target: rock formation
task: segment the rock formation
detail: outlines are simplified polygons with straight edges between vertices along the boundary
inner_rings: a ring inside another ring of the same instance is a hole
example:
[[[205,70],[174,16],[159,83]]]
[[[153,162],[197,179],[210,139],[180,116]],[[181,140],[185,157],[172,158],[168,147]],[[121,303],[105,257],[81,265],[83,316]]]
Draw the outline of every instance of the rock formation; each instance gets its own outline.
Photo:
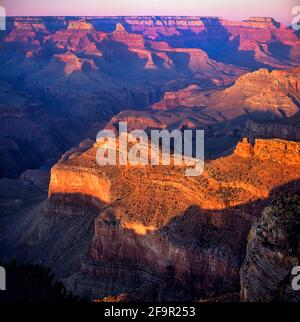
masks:
[[[290,164],[294,164],[296,165],[300,163],[300,143],[281,140],[276,139],[270,140],[256,139],[253,147],[248,141],[248,139],[244,138],[243,141],[238,144],[234,152],[237,156],[248,158],[252,157],[258,158],[262,160],[270,160],[281,163]]]
[[[291,117],[299,113],[300,97],[300,87],[299,83],[300,75],[299,67],[283,71],[277,70],[270,72],[266,69],[261,69],[252,73],[248,73],[238,78],[234,85],[229,87],[224,90],[210,91],[204,91],[193,86],[177,92],[170,93],[166,93],[164,99],[160,102],[152,105],[152,109],[157,110],[163,110],[172,109],[180,107],[199,107],[206,108],[207,112],[216,111],[228,119],[236,118],[246,114],[252,114],[254,118],[261,119],[269,119]]]
[[[200,88],[196,85],[191,85],[186,88],[177,92],[166,92],[162,101],[154,104],[150,107],[154,110],[170,110],[175,109],[181,106],[185,106],[185,100],[187,100],[200,90]]]
[[[248,158],[252,157],[253,153],[253,148],[251,144],[249,142],[247,138],[245,138],[241,141],[243,142],[239,142],[234,152],[237,156]]]
[[[246,258],[241,269],[241,300],[249,302],[272,302],[276,301],[295,302],[300,302],[300,292],[292,289],[292,270],[295,266],[299,266],[300,256],[300,241],[299,237],[300,227],[300,198],[298,194],[294,196],[277,200],[264,210],[262,216],[255,224],[252,228],[249,234]]]
[[[189,298],[190,294],[198,295],[200,290],[211,290],[215,288],[237,287],[239,266],[243,256],[247,232],[267,199],[297,189],[297,185],[288,186],[289,182],[299,179],[299,160],[288,167],[281,163],[282,159],[264,158],[263,150],[268,146],[268,151],[275,154],[278,148],[278,141],[261,141],[255,150],[258,156],[251,160],[235,155],[206,163],[204,175],[192,179],[184,176],[183,168],[171,166],[144,167],[100,166],[96,163],[97,146],[60,162],[52,170],[49,190],[48,215],[53,217],[63,213],[65,205],[93,205],[99,209],[99,215],[95,221],[95,234],[88,254],[82,261],[82,270],[92,278],[99,279],[113,287],[116,292],[120,292],[121,280],[127,280],[126,289],[129,293],[135,290],[137,296],[143,298],[148,296],[168,298]],[[81,286],[89,296],[100,298],[103,294],[97,294],[97,287],[84,286],[81,282]],[[296,147],[294,143],[279,141],[287,147]],[[109,281],[113,278],[113,286]]]
[[[92,30],[94,29],[92,25],[89,23],[83,20],[81,21],[70,21],[68,25],[68,29],[79,30]]]

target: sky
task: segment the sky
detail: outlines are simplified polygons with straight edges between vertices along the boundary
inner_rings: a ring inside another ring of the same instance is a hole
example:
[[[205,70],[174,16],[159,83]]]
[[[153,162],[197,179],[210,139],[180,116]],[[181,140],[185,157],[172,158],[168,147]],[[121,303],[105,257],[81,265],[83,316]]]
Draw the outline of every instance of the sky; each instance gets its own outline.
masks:
[[[252,16],[272,16],[277,20],[286,24],[290,24],[293,18],[291,11],[293,7],[300,5],[300,0],[200,0],[0,0],[0,6],[5,8],[7,16],[51,16],[55,15],[88,16],[132,15],[174,15],[179,16],[184,15],[207,16],[220,16],[232,20],[242,20]]]

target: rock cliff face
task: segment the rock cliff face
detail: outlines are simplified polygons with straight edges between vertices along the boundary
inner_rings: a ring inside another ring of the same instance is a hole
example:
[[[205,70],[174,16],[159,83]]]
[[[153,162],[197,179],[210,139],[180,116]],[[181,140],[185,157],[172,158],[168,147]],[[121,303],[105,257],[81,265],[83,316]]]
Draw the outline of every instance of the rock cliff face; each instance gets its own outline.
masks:
[[[205,288],[212,288],[218,283],[235,283],[237,276],[237,262],[233,263],[235,260],[225,248],[214,246],[202,250],[198,249],[194,250],[192,246],[182,247],[171,242],[170,238],[159,232],[153,227],[147,227],[140,224],[123,222],[115,219],[111,214],[101,213],[95,224],[95,237],[92,243],[90,257],[83,262],[83,270],[94,276],[109,278],[109,274],[116,274],[122,279],[127,279],[128,270],[131,270],[130,274],[135,273],[137,280],[145,278],[149,285],[157,285],[159,293],[164,288],[169,289],[173,288],[174,296],[178,296],[176,293],[184,292],[185,294]],[[109,239],[114,241],[109,248],[107,241]],[[133,287],[138,287],[138,282],[133,280]],[[224,281],[220,281],[221,277],[224,277]],[[206,274],[209,278],[204,278]],[[121,282],[117,280],[117,285]],[[144,289],[144,294],[148,293]]]
[[[282,113],[286,116],[290,117],[296,114],[299,110],[299,91],[300,87],[299,76],[300,68],[296,68],[289,71],[274,71],[270,73],[268,70],[262,69],[254,73],[242,76],[236,83],[236,88],[242,88],[246,95],[250,97],[244,102],[249,109],[260,110],[267,108],[278,110],[279,113]],[[255,86],[251,85],[255,82]]]
[[[267,139],[276,138],[280,139],[296,141],[300,141],[300,136],[299,115],[295,116],[297,117],[282,120],[280,121],[269,121],[269,122],[249,120],[246,124],[242,135],[243,137],[247,137],[252,140],[256,138],[262,138]]]
[[[275,161],[280,163],[291,164],[299,165],[300,161],[300,143],[294,142],[289,142],[281,140],[272,140],[271,144],[265,140],[257,139],[255,143],[254,150],[254,155],[261,159],[267,159]]]
[[[251,229],[248,239],[247,254],[241,270],[241,301],[262,302],[279,301],[296,302],[300,302],[300,292],[292,289],[292,269],[300,264],[300,241],[299,237],[300,225],[300,197],[297,195],[292,197],[278,200],[264,210],[262,216]]]
[[[297,189],[297,185],[288,185],[293,181],[299,179],[299,163],[287,167],[276,160],[254,158],[250,160],[234,155],[206,163],[204,175],[194,178],[185,177],[182,167],[167,166],[149,167],[98,166],[96,162],[97,145],[85,152],[70,154],[67,160],[63,160],[52,169],[49,191],[48,216],[56,216],[65,212],[66,205],[95,206],[99,209],[99,214],[95,222],[95,229],[89,252],[82,261],[82,269],[90,278],[99,281],[93,286],[88,282],[80,282],[80,292],[95,298],[106,296],[105,290],[109,289],[114,295],[123,292],[135,293],[139,298],[187,299],[198,296],[204,291],[238,286],[239,280],[239,268],[243,257],[247,234],[260,209],[265,205],[268,199]],[[277,149],[277,141],[260,142],[270,150]]]
[[[79,169],[78,173],[76,174],[77,169],[73,169],[73,170],[66,166],[65,172],[61,167],[58,172],[54,166],[51,172],[51,181],[49,190],[49,194],[54,200],[56,196],[60,197],[60,200],[65,199],[66,201],[75,199],[76,195],[84,203],[92,203],[97,206],[101,205],[101,202],[110,202],[110,182],[104,177],[102,178],[97,175],[93,176],[89,171],[85,172],[84,169]],[[81,198],[83,195],[83,199]]]

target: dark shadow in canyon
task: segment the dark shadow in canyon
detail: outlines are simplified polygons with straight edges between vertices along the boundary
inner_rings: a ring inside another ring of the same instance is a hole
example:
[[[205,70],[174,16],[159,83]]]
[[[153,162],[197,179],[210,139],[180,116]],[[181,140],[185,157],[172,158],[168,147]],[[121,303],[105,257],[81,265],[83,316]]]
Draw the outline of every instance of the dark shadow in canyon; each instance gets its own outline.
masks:
[[[79,207],[83,207],[87,206],[88,207],[90,206],[100,210],[104,209],[107,204],[107,203],[99,198],[92,195],[79,193],[53,193],[48,199],[48,213],[52,212],[49,209],[53,209],[61,204],[68,207],[73,205],[77,205]]]
[[[273,36],[271,41],[268,45],[268,49],[271,54],[283,60],[288,60],[290,59],[289,55],[292,48],[292,46],[290,46],[286,45],[278,40]]]

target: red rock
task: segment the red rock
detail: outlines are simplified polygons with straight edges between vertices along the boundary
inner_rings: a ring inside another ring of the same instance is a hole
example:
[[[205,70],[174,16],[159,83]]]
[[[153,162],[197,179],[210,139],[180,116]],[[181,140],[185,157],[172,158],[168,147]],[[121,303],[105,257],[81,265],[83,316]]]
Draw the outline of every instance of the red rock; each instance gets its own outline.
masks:
[[[247,138],[244,138],[242,142],[239,142],[234,152],[237,156],[248,158],[252,156],[253,154],[253,148],[251,144],[249,142]]]
[[[70,204],[93,205],[99,208],[100,213],[95,222],[95,235],[91,243],[90,253],[82,262],[82,270],[92,276],[108,280],[113,278],[115,287],[125,279],[134,287],[136,282],[142,279],[146,284],[157,283],[164,289],[176,284],[184,288],[199,290],[212,288],[222,277],[224,285],[237,285],[239,277],[239,265],[246,240],[246,235],[258,212],[259,204],[263,206],[268,198],[284,193],[285,189],[279,187],[299,179],[299,162],[294,162],[287,167],[283,162],[290,162],[292,154],[297,153],[299,145],[292,142],[274,140],[266,141],[258,140],[253,157],[245,159],[235,155],[207,162],[203,175],[195,178],[184,177],[182,167],[135,167],[109,166],[99,167],[95,161],[97,145],[89,150],[59,163],[52,168],[49,196],[50,213],[59,214],[64,206]],[[239,145],[238,151],[247,151]],[[243,143],[249,149],[248,141]],[[271,156],[265,159],[265,153]]]
[[[115,30],[110,36],[110,38],[116,41],[126,44],[129,48],[130,49],[138,49],[143,50],[145,49],[144,42],[144,37],[141,35],[127,32],[121,23],[118,23]]]
[[[167,93],[162,101],[153,105],[152,109],[163,110],[173,109],[180,106],[193,107],[206,107],[206,112],[214,111],[223,115],[228,119],[236,118],[247,113],[254,113],[259,112],[272,114],[276,117],[281,118],[295,116],[299,111],[299,103],[300,105],[299,92],[300,70],[298,67],[287,70],[275,70],[270,72],[266,69],[261,69],[252,73],[248,73],[239,77],[236,81],[234,85],[227,88],[225,90],[205,91],[195,88],[189,88],[171,93]]]
[[[79,20],[81,21],[70,21],[68,25],[68,29],[75,30],[94,30],[94,27],[89,23],[83,20]]]
[[[296,142],[287,141],[276,139],[272,140],[256,139],[255,141],[254,148],[248,141],[245,137],[242,142],[238,143],[234,153],[238,156],[247,158],[254,157],[258,158],[262,160],[270,160],[281,163],[300,165],[300,143]]]

